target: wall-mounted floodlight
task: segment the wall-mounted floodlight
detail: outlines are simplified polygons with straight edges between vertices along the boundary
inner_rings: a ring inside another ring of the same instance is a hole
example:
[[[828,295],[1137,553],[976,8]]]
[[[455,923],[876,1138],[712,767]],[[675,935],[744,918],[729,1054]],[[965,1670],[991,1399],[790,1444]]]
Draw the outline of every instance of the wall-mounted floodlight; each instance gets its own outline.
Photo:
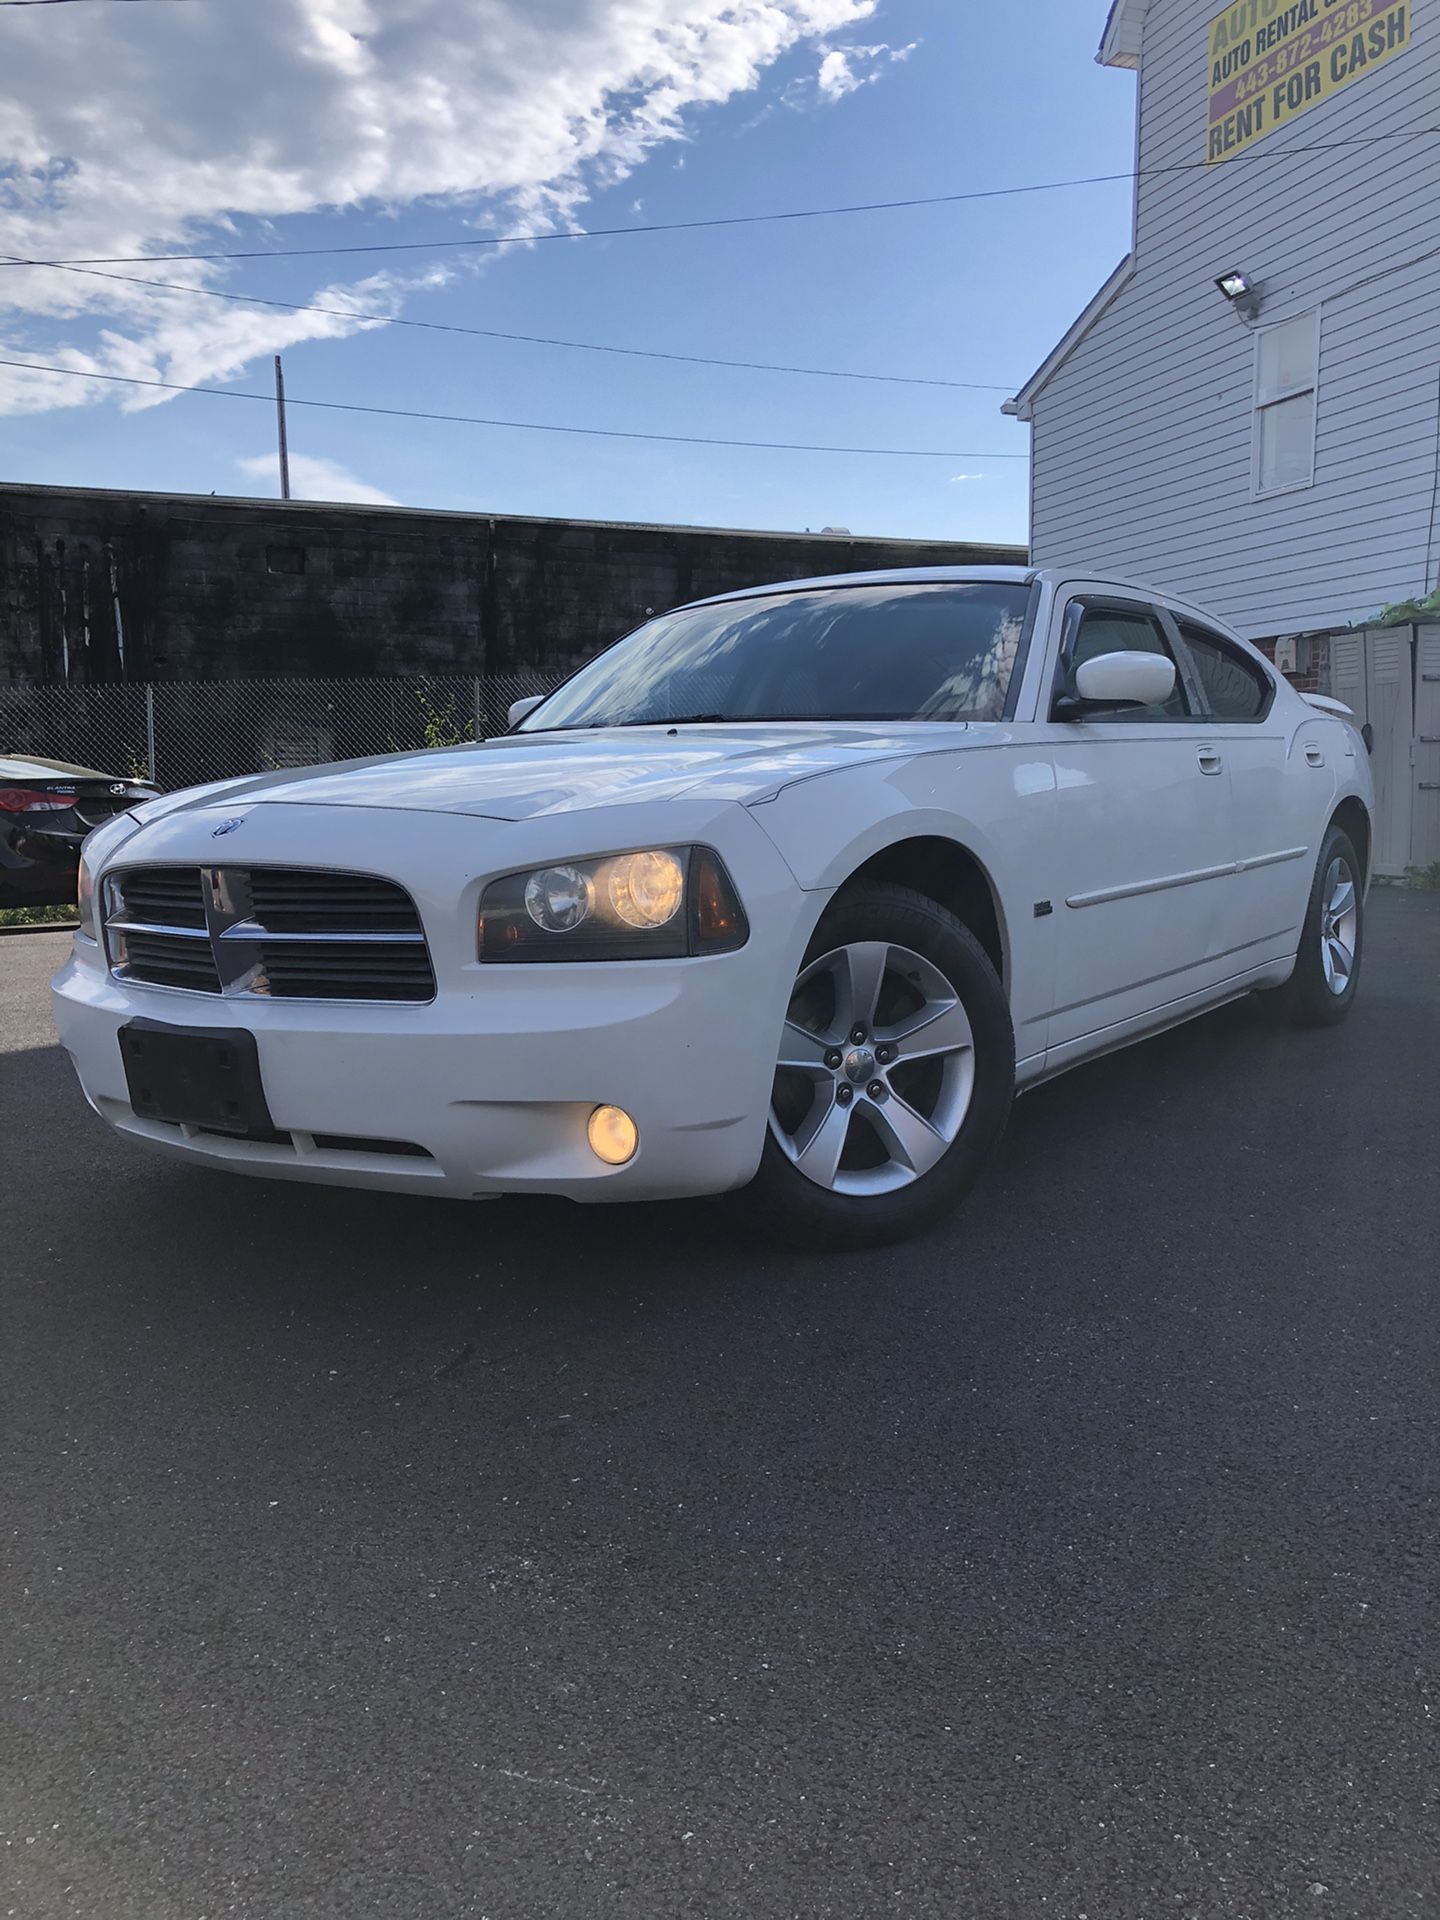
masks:
[[[1256,283],[1240,269],[1228,270],[1217,277],[1214,283],[1223,296],[1236,312],[1247,318],[1253,317],[1258,310],[1260,302],[1260,291]]]

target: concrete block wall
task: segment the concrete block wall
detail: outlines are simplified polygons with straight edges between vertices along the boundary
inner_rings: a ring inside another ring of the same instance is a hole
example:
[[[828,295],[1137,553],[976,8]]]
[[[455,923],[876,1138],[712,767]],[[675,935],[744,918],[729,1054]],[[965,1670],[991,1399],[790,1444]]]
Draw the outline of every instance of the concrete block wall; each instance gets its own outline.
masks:
[[[648,615],[683,601],[771,580],[906,565],[1024,562],[1024,548],[976,542],[932,542],[472,515],[389,508],[8,486],[0,486],[0,681],[56,683],[279,677],[323,678],[560,671],[588,658]]]

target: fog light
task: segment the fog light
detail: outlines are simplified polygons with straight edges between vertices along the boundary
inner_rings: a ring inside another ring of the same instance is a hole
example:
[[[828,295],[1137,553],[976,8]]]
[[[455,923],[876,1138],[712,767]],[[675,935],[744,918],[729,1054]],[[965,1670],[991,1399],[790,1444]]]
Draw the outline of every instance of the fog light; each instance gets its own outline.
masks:
[[[633,1157],[638,1147],[638,1129],[632,1118],[621,1108],[611,1105],[600,1105],[591,1112],[587,1127],[588,1144],[599,1159],[611,1166],[622,1166]]]

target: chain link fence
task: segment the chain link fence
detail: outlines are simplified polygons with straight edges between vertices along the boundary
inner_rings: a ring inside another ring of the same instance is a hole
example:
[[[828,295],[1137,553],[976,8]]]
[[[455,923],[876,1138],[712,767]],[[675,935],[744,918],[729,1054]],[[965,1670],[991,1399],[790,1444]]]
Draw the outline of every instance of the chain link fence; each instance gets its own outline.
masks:
[[[564,676],[523,672],[504,676],[441,676],[407,679],[193,681],[134,685],[0,685],[0,752],[62,760],[117,776],[151,779],[166,791],[242,775],[401,751],[443,747],[486,738],[506,730],[509,704],[522,697],[547,692]]]

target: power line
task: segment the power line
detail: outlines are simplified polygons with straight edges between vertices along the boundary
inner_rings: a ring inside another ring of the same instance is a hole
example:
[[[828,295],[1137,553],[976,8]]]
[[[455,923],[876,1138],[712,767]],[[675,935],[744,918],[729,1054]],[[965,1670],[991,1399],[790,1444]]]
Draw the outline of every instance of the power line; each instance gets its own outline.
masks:
[[[50,259],[0,255],[0,265],[73,272],[125,284],[298,313],[310,313],[360,322],[694,365],[970,391],[1010,392],[1018,382],[987,383],[729,359],[580,341],[336,308],[102,271],[105,265],[309,256],[320,254],[409,251],[431,248],[516,244],[532,239],[577,239],[660,232],[945,204],[1207,169],[1207,163],[1197,163],[961,194],[709,220],[544,235],[482,236],[440,241],[321,248],[263,249],[227,253]],[[1296,146],[1246,158],[1273,159],[1432,135],[1440,129],[1430,128],[1314,145]],[[66,0],[0,0],[0,4],[62,4]]]
[[[287,393],[286,405],[393,418],[603,438],[744,449],[907,458],[943,458],[949,460],[1020,460],[1028,457],[1025,453],[982,453],[937,449],[861,447],[826,444],[773,442],[551,424],[303,398]],[[0,366],[167,391],[258,401],[273,407],[274,395],[110,374],[12,359],[0,359]]]
[[[0,264],[26,264],[140,287],[195,295],[297,313],[310,313],[365,322],[467,336],[712,367],[973,391],[1013,392],[1019,383],[983,383],[874,372],[863,372],[741,360],[603,344],[395,316],[283,300],[128,275],[61,262],[21,262],[10,256],[0,256]]]
[[[269,248],[128,256],[81,256],[58,258],[13,257],[2,266],[103,266],[398,253],[570,241],[769,224],[993,200],[1087,186],[1215,170],[1209,162],[1202,161],[1019,185],[881,201],[604,228],[511,234],[478,234],[423,241]],[[1440,127],[1426,127],[1407,132],[1395,132],[1235,155],[1226,166],[1239,167],[1440,134]]]
[[[74,4],[85,3],[85,0],[0,0],[0,7],[13,7]],[[140,4],[143,0],[104,0],[109,4]],[[148,3],[169,4],[186,3],[186,0],[148,0]]]

